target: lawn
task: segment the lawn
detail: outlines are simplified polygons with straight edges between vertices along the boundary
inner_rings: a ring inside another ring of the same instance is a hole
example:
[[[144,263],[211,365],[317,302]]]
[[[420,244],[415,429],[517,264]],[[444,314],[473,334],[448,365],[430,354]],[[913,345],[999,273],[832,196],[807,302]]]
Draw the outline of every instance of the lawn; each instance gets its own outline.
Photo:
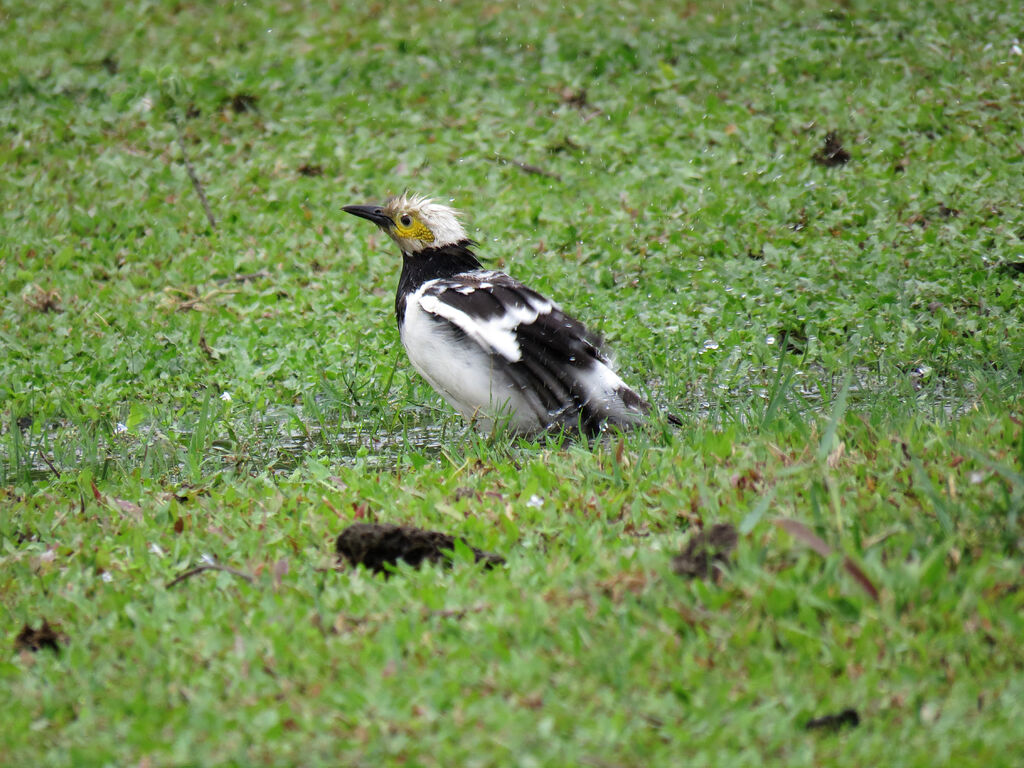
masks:
[[[12,765],[817,766],[1015,765],[1024,706],[1024,25],[1011,2],[630,2],[194,3],[13,2],[0,8],[0,282],[0,763]],[[401,257],[387,239],[339,209],[408,189],[460,207],[482,258],[551,296],[606,338],[621,375],[660,408],[648,426],[594,441],[481,435],[467,428],[408,366],[392,314]],[[351,523],[377,521],[441,530],[507,560],[487,571],[459,544],[451,567],[402,565],[388,578],[337,563],[334,539]],[[672,556],[716,522],[737,527],[737,548],[712,574],[676,574]],[[849,710],[832,728],[807,723]]]

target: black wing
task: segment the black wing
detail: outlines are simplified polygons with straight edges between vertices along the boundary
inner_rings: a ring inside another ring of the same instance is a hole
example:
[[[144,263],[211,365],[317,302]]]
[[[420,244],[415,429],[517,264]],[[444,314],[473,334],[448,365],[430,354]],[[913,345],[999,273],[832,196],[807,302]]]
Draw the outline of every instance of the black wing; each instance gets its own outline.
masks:
[[[608,360],[601,351],[601,339],[551,301],[506,274],[489,271],[474,271],[430,282],[421,289],[419,300],[421,309],[447,321],[488,353],[523,392],[535,394],[540,417],[546,424],[575,423],[582,418],[585,431],[592,432],[598,428],[604,414],[586,407],[588,397],[580,382],[581,373],[595,365],[608,365]]]

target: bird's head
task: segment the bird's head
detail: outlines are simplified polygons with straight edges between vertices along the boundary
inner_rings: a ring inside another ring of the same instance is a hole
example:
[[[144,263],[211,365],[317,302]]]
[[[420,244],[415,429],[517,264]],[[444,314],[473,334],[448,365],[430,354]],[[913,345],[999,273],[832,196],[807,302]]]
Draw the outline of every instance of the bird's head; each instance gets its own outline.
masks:
[[[422,196],[405,194],[390,198],[382,205],[351,205],[342,207],[345,212],[371,221],[394,240],[403,253],[414,254],[429,248],[439,248],[452,245],[465,245],[471,242],[459,218],[460,214],[457,210]]]

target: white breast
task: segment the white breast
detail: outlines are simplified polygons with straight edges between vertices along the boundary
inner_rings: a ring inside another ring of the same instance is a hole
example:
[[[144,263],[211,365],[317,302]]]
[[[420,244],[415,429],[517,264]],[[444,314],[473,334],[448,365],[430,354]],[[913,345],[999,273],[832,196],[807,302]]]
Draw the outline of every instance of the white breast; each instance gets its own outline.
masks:
[[[456,331],[448,322],[422,309],[418,292],[407,297],[405,313],[400,331],[401,341],[413,366],[439,394],[467,419],[473,421],[484,430],[490,430],[496,422],[506,422],[512,430],[526,433],[538,431],[546,426],[540,415],[544,411],[505,375],[499,363],[472,339]]]

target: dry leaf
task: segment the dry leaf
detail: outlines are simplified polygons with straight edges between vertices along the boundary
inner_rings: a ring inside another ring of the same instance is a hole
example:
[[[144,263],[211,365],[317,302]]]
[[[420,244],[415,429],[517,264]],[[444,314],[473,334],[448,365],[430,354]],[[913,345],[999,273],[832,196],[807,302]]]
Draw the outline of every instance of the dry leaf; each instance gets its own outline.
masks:
[[[840,441],[834,450],[827,456],[827,465],[832,469],[836,469],[840,463],[845,453],[845,442]]]
[[[779,518],[774,521],[776,525],[790,533],[794,537],[825,558],[829,557],[834,551],[828,544],[802,523],[788,518]],[[878,591],[866,574],[848,557],[844,556],[843,563],[844,568],[876,602],[880,599]]]
[[[272,571],[275,587],[279,587],[280,586],[284,576],[288,574],[289,570],[289,564],[287,559],[280,559],[274,563]]]

